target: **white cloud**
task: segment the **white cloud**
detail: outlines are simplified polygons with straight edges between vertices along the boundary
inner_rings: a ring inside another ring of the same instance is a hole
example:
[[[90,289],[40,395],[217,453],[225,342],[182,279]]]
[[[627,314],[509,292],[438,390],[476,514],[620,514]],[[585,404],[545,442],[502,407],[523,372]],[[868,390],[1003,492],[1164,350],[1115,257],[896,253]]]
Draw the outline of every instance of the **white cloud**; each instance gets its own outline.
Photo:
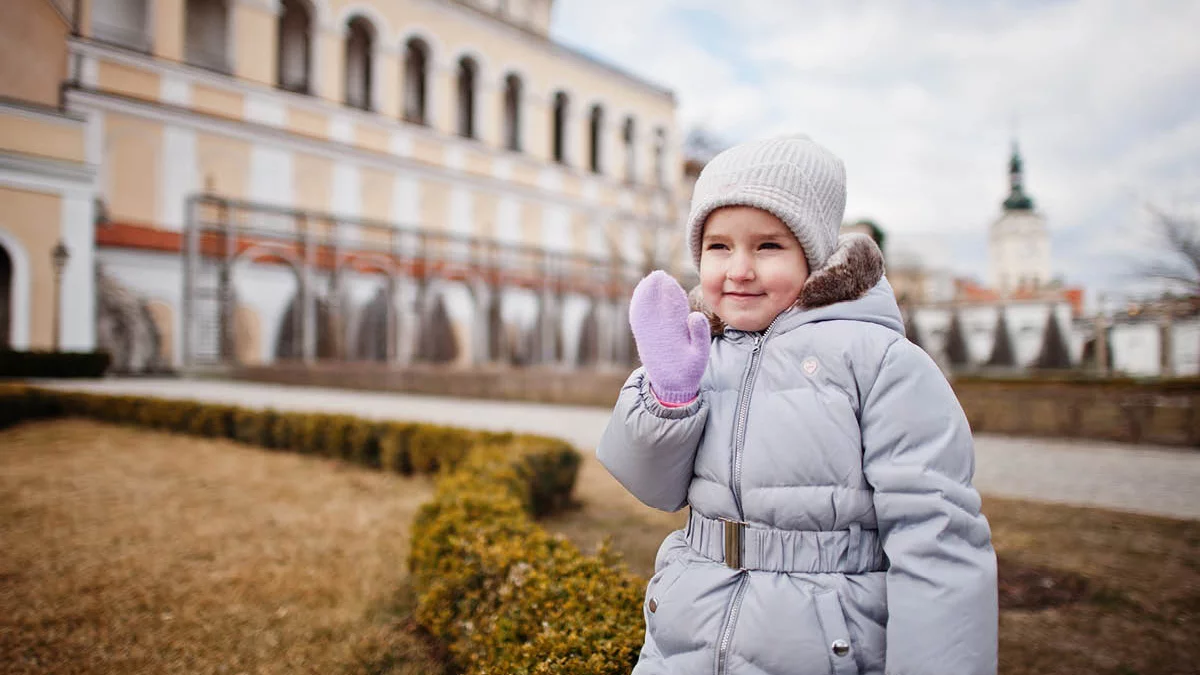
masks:
[[[938,245],[916,246],[929,252],[929,263],[985,276],[986,233],[1006,192],[1006,161],[1015,118],[1027,170],[1026,185],[1054,231],[1058,272],[1094,288],[1121,286],[1126,275],[1111,260],[1131,231],[1144,226],[1142,202],[1163,199],[1183,208],[1200,202],[1200,41],[1193,36],[1200,19],[1200,4],[1167,0],[1072,0],[996,2],[754,0],[737,4],[709,0],[558,0],[555,35],[677,91],[681,129],[700,124],[732,140],[798,130],[808,133],[844,158],[850,179],[847,217],[872,217],[900,241],[939,236]]]

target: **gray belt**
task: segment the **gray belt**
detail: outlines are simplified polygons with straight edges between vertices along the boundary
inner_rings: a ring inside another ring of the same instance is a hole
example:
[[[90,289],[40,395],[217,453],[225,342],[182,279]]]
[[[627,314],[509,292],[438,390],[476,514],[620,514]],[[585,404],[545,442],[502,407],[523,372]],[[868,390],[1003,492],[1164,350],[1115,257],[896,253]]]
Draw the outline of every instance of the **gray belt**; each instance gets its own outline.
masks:
[[[734,569],[797,573],[830,573],[857,574],[887,570],[887,564],[877,530],[864,530],[855,523],[848,530],[826,531],[797,531],[758,527],[730,520],[706,518],[692,510],[684,536],[690,546],[701,555]]]

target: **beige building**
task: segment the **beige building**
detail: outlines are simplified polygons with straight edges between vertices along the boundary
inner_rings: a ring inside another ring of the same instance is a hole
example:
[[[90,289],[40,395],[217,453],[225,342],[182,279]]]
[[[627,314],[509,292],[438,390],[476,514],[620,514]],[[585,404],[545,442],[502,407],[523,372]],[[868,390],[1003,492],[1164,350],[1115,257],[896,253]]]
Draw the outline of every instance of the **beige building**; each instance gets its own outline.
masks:
[[[392,226],[573,256],[636,262],[647,238],[676,222],[682,181],[673,93],[553,42],[548,35],[553,0],[10,0],[0,38],[0,289],[0,334],[15,348],[50,348],[55,324],[52,248],[61,240],[70,254],[62,276],[62,345],[82,349],[132,331],[104,313],[149,315],[155,353],[137,358],[178,366],[186,361],[185,345],[205,342],[183,315],[203,307],[185,297],[184,234],[198,213],[188,202],[201,193],[235,203],[248,220],[284,233],[320,219],[324,244],[339,252],[365,250],[376,234]],[[291,303],[300,302],[313,317],[323,293],[351,327],[384,284],[366,274],[341,281],[338,255],[329,268],[289,269],[284,249],[260,250],[238,250],[230,268],[238,360],[269,363],[279,355]],[[519,291],[481,305],[470,280],[449,278],[434,285],[460,338],[459,359],[481,361],[485,312],[501,314],[506,323],[528,327],[542,312]],[[619,302],[578,290],[558,296],[555,314],[569,353],[580,350],[579,328],[598,310],[605,326],[621,323]],[[387,296],[399,312],[426,312],[429,299],[402,288]],[[416,337],[399,330],[384,351],[399,360],[415,353]],[[287,223],[265,226],[272,208],[288,215]]]
[[[71,24],[56,4],[40,0],[9,0],[0,25],[0,347],[51,349],[57,328],[63,348],[86,349],[94,344],[94,298],[90,290],[94,243],[92,228],[96,168],[86,153],[88,126],[86,117],[60,107],[60,87],[69,77],[67,46]],[[69,290],[58,295],[54,252],[60,241],[71,256],[62,267],[61,285]]]

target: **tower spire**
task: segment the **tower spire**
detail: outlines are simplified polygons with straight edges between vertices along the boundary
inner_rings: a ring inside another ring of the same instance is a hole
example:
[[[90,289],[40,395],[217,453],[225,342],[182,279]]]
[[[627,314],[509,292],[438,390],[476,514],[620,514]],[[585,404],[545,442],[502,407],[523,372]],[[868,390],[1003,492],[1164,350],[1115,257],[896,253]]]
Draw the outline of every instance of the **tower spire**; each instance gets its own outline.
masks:
[[[1023,187],[1023,163],[1015,137],[1012,142],[1012,152],[1009,163],[1010,195],[1003,201],[1003,206],[1006,211],[1021,210],[1034,210],[1033,200],[1025,194]]]

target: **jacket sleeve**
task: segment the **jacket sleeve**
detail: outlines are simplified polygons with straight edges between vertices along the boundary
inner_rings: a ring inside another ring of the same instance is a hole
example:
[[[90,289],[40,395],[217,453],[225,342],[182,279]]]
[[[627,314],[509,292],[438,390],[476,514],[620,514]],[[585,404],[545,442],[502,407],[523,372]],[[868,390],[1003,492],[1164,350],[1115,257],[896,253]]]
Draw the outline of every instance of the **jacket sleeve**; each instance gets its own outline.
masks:
[[[981,513],[981,499],[973,486],[974,448],[968,423],[950,385],[931,359],[918,347],[900,339],[887,350],[875,381],[867,393],[860,413],[865,476],[874,489],[874,504],[883,546],[890,563],[886,582],[888,609],[886,671],[890,675],[994,675],[997,671],[998,631],[997,567],[988,523]]]
[[[598,459],[620,483],[644,504],[671,513],[685,506],[692,475],[695,456],[708,414],[708,407],[703,393],[685,407],[669,408],[660,404],[651,392],[643,368],[633,372],[621,389],[617,403],[597,449]]]

